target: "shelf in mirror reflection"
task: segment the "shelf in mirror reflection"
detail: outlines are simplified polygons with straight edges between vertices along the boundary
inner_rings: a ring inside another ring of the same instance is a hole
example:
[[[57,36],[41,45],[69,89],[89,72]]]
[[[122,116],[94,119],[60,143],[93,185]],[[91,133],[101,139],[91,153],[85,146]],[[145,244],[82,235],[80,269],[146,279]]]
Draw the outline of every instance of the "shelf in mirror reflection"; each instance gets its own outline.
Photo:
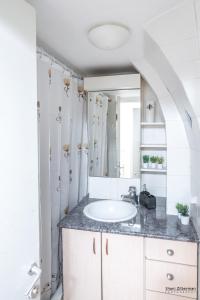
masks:
[[[165,123],[163,122],[149,122],[151,123],[147,122],[141,122],[141,126],[144,127],[165,127]]]
[[[167,173],[167,169],[158,169],[154,168],[156,169],[150,168],[141,168],[141,172],[144,173],[159,173],[166,174]]]
[[[139,147],[141,147],[141,149],[167,149],[167,145],[165,144],[143,144]]]

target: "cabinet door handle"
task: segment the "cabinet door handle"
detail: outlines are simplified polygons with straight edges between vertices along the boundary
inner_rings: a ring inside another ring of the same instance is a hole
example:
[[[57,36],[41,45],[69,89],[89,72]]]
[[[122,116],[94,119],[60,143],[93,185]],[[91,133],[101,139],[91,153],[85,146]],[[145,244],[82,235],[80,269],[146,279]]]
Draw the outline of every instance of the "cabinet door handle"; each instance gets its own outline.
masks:
[[[175,279],[174,278],[173,274],[169,273],[167,273],[167,279],[171,281],[171,280]]]
[[[106,239],[106,255],[108,255],[108,239]]]
[[[94,237],[93,240],[93,254],[96,255],[96,242]]]
[[[173,256],[174,255],[174,251],[171,249],[167,249],[167,253],[169,256]]]

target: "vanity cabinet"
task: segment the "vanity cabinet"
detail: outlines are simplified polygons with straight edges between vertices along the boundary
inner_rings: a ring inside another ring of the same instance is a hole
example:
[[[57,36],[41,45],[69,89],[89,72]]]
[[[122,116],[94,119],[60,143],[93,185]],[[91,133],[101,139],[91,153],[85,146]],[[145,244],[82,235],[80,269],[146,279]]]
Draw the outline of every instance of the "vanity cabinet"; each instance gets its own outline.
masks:
[[[136,236],[67,229],[63,228],[63,272],[64,300],[151,300],[179,300],[186,299],[191,300],[197,299],[197,243],[168,240]],[[166,294],[166,288],[185,288],[185,292],[175,291]]]
[[[130,236],[110,234],[102,234],[94,232],[83,231],[68,229],[63,229],[63,273],[64,295],[64,300],[79,300],[83,299],[92,300],[143,300],[144,287],[143,286],[143,263],[144,259],[143,246],[143,238]]]
[[[69,229],[63,229],[62,240],[63,238],[63,276],[64,296],[64,300],[101,300],[101,233],[95,232],[82,231]]]

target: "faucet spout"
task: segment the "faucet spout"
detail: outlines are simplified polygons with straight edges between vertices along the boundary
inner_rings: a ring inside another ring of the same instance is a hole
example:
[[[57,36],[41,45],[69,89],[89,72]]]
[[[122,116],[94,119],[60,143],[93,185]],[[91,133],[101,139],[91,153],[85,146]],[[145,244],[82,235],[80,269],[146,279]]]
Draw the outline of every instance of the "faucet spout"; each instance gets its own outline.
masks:
[[[130,186],[128,192],[128,194],[126,195],[122,195],[121,198],[122,196],[122,200],[128,201],[135,205],[138,205],[138,196],[136,192],[136,187],[134,186]]]

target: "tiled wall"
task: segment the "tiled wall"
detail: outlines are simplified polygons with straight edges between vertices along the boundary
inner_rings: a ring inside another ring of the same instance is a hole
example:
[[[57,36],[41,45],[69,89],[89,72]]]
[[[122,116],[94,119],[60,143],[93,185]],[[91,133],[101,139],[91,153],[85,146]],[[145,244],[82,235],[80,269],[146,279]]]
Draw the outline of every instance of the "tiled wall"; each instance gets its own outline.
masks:
[[[116,178],[96,177],[89,177],[88,189],[89,195],[92,198],[106,199],[121,200],[121,195],[128,194],[128,190],[129,186],[135,186],[138,192],[140,188],[140,179],[130,179]]]

